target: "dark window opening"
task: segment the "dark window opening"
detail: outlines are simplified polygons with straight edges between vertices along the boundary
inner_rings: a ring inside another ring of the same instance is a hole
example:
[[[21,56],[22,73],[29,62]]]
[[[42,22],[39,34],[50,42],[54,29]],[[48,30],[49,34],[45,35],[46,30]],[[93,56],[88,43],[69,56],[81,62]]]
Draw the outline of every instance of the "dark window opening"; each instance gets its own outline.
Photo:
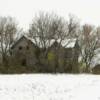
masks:
[[[19,50],[22,50],[22,46],[21,47],[20,45]]]
[[[12,55],[12,51],[10,51],[10,55]]]
[[[29,50],[29,46],[27,46],[26,49]]]
[[[23,59],[21,63],[22,66],[26,66],[26,59]]]

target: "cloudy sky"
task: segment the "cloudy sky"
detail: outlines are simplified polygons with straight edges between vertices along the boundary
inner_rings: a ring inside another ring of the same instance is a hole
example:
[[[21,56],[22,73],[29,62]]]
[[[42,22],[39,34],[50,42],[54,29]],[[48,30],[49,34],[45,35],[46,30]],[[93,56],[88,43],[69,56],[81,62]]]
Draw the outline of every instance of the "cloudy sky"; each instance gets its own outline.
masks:
[[[62,16],[66,18],[67,18],[69,13],[76,15],[80,20],[81,23],[88,23],[98,25],[96,26],[100,25],[100,0],[0,0],[0,16],[10,16],[15,17],[18,22],[20,26],[21,27],[25,29],[28,29],[29,24],[30,24],[32,19],[34,15],[40,11],[53,12],[57,13],[57,14]]]

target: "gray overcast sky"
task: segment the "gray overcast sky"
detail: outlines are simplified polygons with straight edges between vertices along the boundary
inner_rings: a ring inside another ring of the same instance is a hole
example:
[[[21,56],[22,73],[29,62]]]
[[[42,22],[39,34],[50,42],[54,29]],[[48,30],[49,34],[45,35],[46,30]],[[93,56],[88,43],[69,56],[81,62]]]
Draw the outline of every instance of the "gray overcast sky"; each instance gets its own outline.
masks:
[[[53,12],[57,13],[57,14],[65,17],[66,19],[69,13],[71,13],[75,15],[79,18],[80,18],[80,22],[83,23],[88,23],[98,25],[100,25],[100,0],[0,0],[0,16],[11,16],[16,18],[19,23],[20,26],[26,29],[27,29],[35,13],[38,13],[40,11]]]

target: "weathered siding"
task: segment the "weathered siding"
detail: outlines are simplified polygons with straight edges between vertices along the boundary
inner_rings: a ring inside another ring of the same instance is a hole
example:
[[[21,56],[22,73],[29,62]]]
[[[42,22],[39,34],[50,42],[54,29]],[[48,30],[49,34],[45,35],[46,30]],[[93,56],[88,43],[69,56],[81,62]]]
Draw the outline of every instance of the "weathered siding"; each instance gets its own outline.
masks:
[[[63,47],[57,43],[56,42],[50,47],[49,52],[50,52],[54,54],[56,56],[55,63],[53,62],[51,62],[52,67],[54,64],[55,67],[53,68],[55,68],[57,72],[65,72],[72,73],[70,72],[77,73],[78,71],[78,64],[79,50],[79,46],[77,41],[75,45],[73,48],[67,48]]]

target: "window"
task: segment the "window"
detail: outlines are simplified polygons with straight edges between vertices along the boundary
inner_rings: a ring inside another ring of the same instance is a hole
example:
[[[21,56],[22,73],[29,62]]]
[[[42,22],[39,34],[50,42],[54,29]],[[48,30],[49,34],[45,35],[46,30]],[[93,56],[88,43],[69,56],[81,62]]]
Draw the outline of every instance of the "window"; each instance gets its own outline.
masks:
[[[22,46],[19,46],[19,50],[22,50]]]
[[[26,59],[23,59],[21,63],[22,66],[26,66]]]
[[[26,49],[29,50],[29,46],[26,46]]]

